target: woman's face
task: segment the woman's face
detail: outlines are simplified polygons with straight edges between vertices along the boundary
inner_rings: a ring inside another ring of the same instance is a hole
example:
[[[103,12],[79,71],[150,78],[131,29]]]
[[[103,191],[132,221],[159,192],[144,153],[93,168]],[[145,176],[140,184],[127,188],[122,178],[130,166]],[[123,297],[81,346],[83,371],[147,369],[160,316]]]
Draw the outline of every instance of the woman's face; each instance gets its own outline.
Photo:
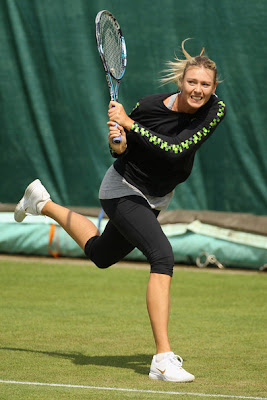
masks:
[[[215,72],[211,70],[204,67],[189,67],[186,72],[184,77],[181,80],[181,93],[179,96],[179,111],[184,112],[190,113],[194,113],[201,107],[208,102],[212,93],[214,93],[218,82],[214,82]]]

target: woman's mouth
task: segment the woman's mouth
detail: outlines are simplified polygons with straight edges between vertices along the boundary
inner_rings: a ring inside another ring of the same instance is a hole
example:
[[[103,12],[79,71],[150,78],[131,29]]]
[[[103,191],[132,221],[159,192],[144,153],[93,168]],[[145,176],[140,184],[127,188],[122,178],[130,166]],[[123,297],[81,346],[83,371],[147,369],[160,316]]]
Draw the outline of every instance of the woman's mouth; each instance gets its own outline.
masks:
[[[202,99],[202,97],[200,96],[191,96],[191,98],[195,101],[201,101]]]

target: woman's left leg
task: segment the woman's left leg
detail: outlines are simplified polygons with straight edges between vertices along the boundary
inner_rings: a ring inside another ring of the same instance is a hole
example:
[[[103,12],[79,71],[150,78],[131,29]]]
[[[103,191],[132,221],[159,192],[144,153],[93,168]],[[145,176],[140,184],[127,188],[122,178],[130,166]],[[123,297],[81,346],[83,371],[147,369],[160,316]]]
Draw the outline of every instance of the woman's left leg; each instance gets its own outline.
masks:
[[[157,219],[158,212],[151,209],[146,200],[138,196],[129,196],[120,199],[108,200],[102,201],[102,206],[116,228],[135,247],[142,251],[147,258],[151,266],[151,270],[147,290],[147,306],[156,346],[157,353],[163,353],[171,351],[168,336],[168,325],[170,313],[170,287],[174,261],[172,248]]]
[[[152,329],[155,341],[156,347],[156,354],[161,353],[170,352],[171,350],[168,333],[168,326],[170,314],[170,305],[171,307],[170,293],[171,277],[168,275],[153,273],[151,273],[149,279],[147,290],[147,307]]]

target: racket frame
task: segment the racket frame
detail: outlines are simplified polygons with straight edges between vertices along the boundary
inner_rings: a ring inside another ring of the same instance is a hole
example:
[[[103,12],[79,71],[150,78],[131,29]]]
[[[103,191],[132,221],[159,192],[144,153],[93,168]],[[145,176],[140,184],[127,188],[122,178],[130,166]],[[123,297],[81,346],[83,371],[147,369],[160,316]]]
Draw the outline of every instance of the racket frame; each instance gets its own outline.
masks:
[[[96,32],[96,38],[98,50],[105,72],[109,90],[111,100],[118,101],[118,96],[121,80],[124,75],[127,63],[127,58],[126,43],[119,24],[115,17],[107,10],[103,10],[97,13],[95,20]],[[122,72],[119,77],[115,77],[109,67],[106,61],[103,49],[100,31],[100,21],[103,14],[107,14],[111,18],[118,33],[121,44],[122,54]],[[113,139],[113,143],[121,143],[121,136]]]

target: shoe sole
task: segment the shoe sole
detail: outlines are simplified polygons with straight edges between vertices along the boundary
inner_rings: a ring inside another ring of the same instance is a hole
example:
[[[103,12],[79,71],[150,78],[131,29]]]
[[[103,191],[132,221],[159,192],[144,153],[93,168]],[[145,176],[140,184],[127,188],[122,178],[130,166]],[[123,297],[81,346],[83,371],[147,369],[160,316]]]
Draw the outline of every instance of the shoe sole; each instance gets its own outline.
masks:
[[[15,221],[18,222],[22,222],[26,216],[26,215],[23,208],[23,197],[17,205],[15,209],[14,216]]]
[[[41,183],[39,179],[35,179],[31,184],[30,183],[26,189],[22,198],[17,205],[14,212],[14,218],[16,222],[22,222],[26,216],[26,214],[24,208],[24,200],[27,200],[31,195],[36,186],[40,184]]]
[[[182,383],[193,382],[195,378],[190,378],[182,380],[173,380],[168,378],[162,374],[161,375],[154,373],[150,372],[149,374],[149,378],[155,380],[159,380],[173,382]]]

